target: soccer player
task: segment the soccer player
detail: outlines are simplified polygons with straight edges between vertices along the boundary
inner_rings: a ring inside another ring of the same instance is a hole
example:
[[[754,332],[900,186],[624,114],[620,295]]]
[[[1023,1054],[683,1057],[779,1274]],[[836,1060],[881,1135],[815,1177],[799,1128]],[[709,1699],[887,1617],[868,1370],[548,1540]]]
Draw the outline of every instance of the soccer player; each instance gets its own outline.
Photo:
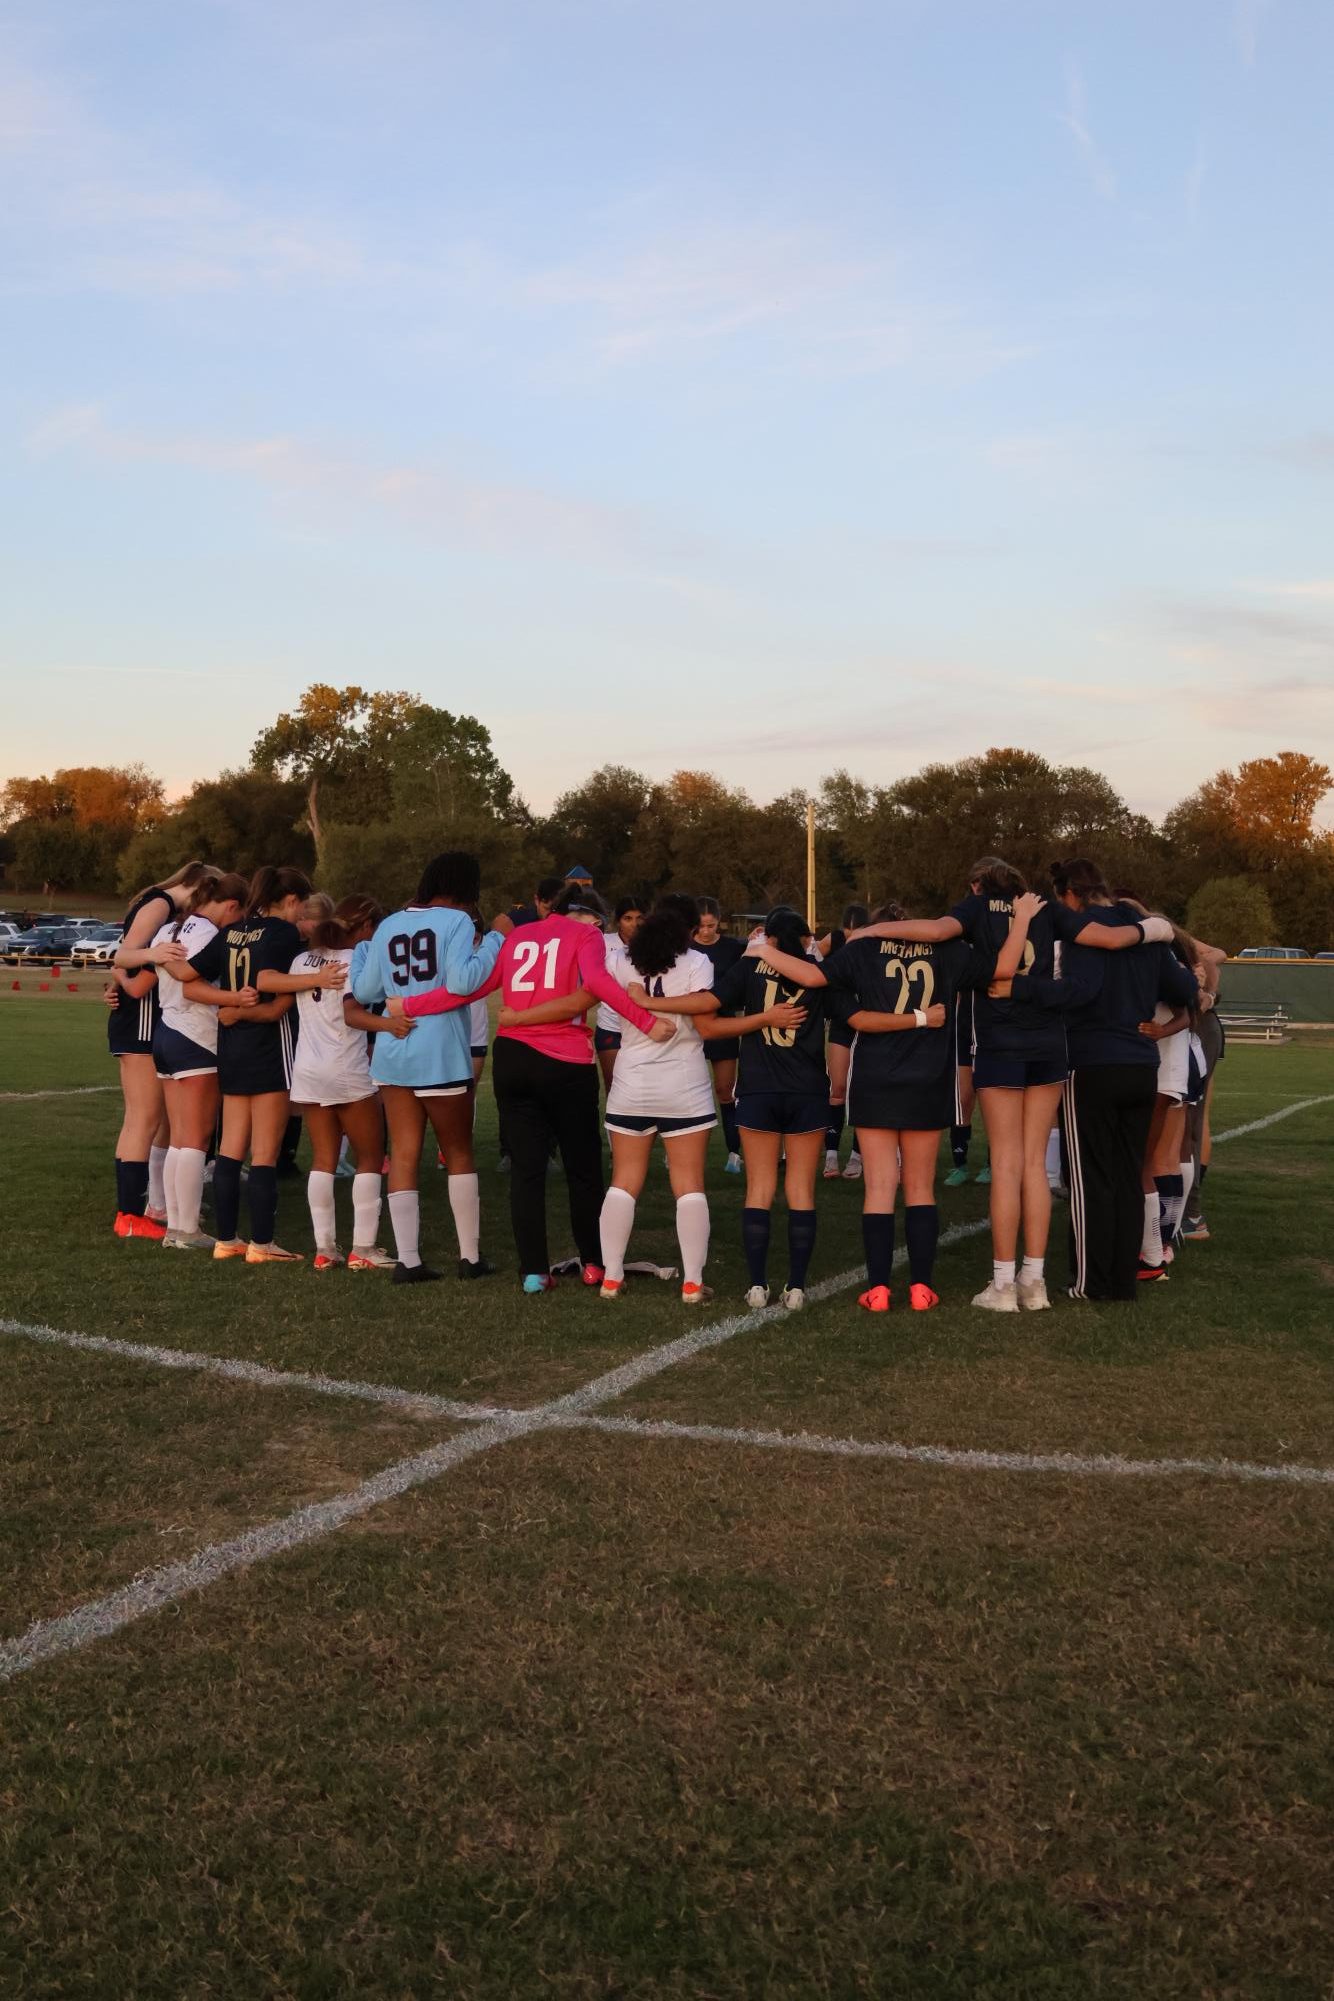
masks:
[[[725,1172],[741,1173],[740,1141],[735,1106],[735,1089],[740,1045],[737,1037],[720,1033],[705,1043],[704,1055],[711,1068],[727,1152]],[[715,990],[721,980],[739,961],[745,950],[743,942],[723,932],[720,905],[714,897],[695,898],[699,916],[692,940],[693,948],[708,960],[713,970]]]
[[[416,1032],[402,1041],[390,1035],[376,1036],[370,1071],[382,1094],[390,1135],[389,1206],[398,1255],[393,1283],[419,1283],[436,1281],[443,1275],[422,1262],[420,1248],[419,1167],[425,1128],[429,1121],[446,1163],[449,1201],[458,1240],[458,1277],[471,1280],[495,1273],[480,1251],[480,1203],[473,1145],[473,1075],[467,1010],[424,1016]],[[476,948],[473,910],[480,893],[480,864],[475,856],[451,850],[435,857],[425,867],[413,905],[382,920],[371,939],[355,948],[350,979],[354,997],[363,1007],[425,994],[440,986],[469,1001],[487,981],[511,922],[501,915]]]
[[[613,1006],[604,1002],[599,1005],[595,1022],[594,1042],[605,1090],[610,1089],[616,1058],[621,1042],[621,1016]],[[609,966],[615,957],[623,953],[642,922],[645,913],[643,898],[631,895],[620,898],[615,907],[613,932],[605,938],[606,959]]]
[[[354,894],[333,907],[330,915],[310,924],[307,947],[292,963],[293,976],[341,971],[341,981],[307,987],[297,995],[299,1030],[291,1090],[292,1105],[303,1110],[313,1153],[306,1189],[315,1243],[314,1269],[393,1269],[397,1260],[377,1244],[381,1207],[381,1164],[384,1148],[384,1117],[369,1063],[368,1036],[390,1034],[400,1039],[412,1032],[412,1023],[369,1011],[344,990],[356,946],[370,939],[384,915],[371,898]],[[352,1185],[353,1247],[345,1260],[336,1237],[335,1180],[341,1142],[346,1137],[358,1162]]]
[[[959,937],[925,944],[862,934],[818,970],[812,962],[774,953],[766,941],[763,956],[798,985],[829,985],[835,1004],[856,1033],[848,1105],[864,1161],[863,1237],[869,1282],[858,1304],[874,1313],[890,1311],[896,1199],[901,1180],[905,1199],[905,1235],[910,1274],[909,1302],[914,1311],[930,1310],[940,1303],[932,1284],[939,1225],[934,1186],[940,1136],[951,1120],[954,1060],[952,1014],[956,993],[986,981],[990,963]],[[877,913],[876,924],[896,921]]]
[[[825,1179],[845,1178],[860,1180],[863,1169],[855,1138],[846,1168],[840,1168],[840,1146],[845,1123],[847,1085],[854,1034],[842,1020],[832,1019],[828,1031],[827,1070],[829,1085],[829,1106],[823,1174]],[[853,903],[845,907],[841,924],[819,942],[820,955],[825,959],[843,948],[849,933],[864,928],[869,921],[869,910],[865,904]]]

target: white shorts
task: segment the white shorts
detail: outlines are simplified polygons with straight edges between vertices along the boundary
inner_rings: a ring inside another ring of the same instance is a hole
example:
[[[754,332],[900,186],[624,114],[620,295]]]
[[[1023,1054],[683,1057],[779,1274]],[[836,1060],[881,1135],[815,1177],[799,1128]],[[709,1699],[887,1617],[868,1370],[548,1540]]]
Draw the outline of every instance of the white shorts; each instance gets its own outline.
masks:
[[[293,1106],[333,1107],[359,1102],[376,1094],[377,1088],[365,1071],[337,1073],[302,1070],[298,1044],[298,1058],[293,1074],[289,1095]]]
[[[1184,1102],[1188,1094],[1189,1078],[1190,1030],[1184,1029],[1157,1043],[1158,1063],[1157,1095],[1176,1103]]]
[[[456,1097],[466,1094],[474,1088],[473,1080],[462,1083],[455,1083],[429,1087],[415,1087],[412,1094],[420,1100]]]
[[[659,1135],[667,1139],[710,1130],[717,1124],[716,1114],[711,1113],[707,1116],[673,1116],[639,1113],[615,1113],[608,1109],[605,1121],[607,1131],[631,1137],[653,1137]]]

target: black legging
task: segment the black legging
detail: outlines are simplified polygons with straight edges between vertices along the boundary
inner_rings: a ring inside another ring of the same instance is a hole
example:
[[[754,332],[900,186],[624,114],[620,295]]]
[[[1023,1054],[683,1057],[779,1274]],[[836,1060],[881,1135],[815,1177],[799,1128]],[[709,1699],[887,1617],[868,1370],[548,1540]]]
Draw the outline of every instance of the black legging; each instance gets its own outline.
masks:
[[[1079,1297],[1131,1301],[1137,1297],[1137,1268],[1144,1216],[1142,1169],[1156,1095],[1157,1067],[1151,1064],[1128,1063],[1073,1067],[1063,1095],[1062,1114],[1070,1195],[1069,1235],[1072,1288]]]
[[[580,1261],[601,1264],[599,1220],[604,1190],[598,1066],[593,1062],[576,1063],[544,1055],[514,1037],[499,1035],[493,1049],[493,1083],[511,1159],[510,1189],[511,1215],[520,1271],[525,1276],[549,1271],[546,1207],[547,1164],[554,1146],[558,1145],[566,1176],[571,1224]]]

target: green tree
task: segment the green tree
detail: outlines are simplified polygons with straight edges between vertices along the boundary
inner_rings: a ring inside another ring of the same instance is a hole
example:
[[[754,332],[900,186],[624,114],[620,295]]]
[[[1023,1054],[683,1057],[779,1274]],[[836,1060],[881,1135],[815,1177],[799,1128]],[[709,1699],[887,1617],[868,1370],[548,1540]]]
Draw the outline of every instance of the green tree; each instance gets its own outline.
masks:
[[[1246,946],[1276,943],[1275,919],[1265,887],[1248,877],[1237,875],[1215,877],[1204,883],[1191,898],[1186,911],[1186,929],[1196,938],[1224,949],[1233,957]]]
[[[645,775],[624,766],[611,764],[600,767],[579,785],[561,794],[541,830],[545,845],[568,866],[577,861],[589,868],[597,884],[614,894],[631,888],[630,855],[653,789]]]
[[[13,831],[14,859],[13,873],[16,888],[47,892],[79,889],[94,892],[113,886],[100,879],[96,838],[67,819],[33,819],[20,822]]]
[[[163,879],[189,859],[200,859],[249,875],[263,863],[291,864],[309,871],[314,865],[314,846],[303,821],[305,798],[302,785],[253,770],[225,771],[215,779],[202,782],[157,826],[134,840],[119,857],[118,886],[128,896],[144,884]]]

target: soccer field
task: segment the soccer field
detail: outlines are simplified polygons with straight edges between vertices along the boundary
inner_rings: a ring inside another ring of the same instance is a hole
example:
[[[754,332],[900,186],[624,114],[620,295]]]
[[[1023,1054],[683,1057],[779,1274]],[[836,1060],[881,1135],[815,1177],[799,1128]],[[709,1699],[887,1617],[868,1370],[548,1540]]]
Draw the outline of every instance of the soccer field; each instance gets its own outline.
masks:
[[[1057,1302],[1050,1315],[977,1315],[967,1301],[990,1272],[984,1189],[942,1190],[941,1310],[875,1319],[856,1310],[860,1188],[823,1186],[814,1277],[825,1293],[799,1316],[744,1311],[738,1182],[714,1165],[714,1304],[702,1323],[652,1279],[610,1305],[572,1285],[524,1299],[513,1277],[489,1083],[478,1116],[485,1248],[505,1274],[482,1285],[392,1289],[380,1275],[212,1262],[111,1238],[111,1156],[120,1107],[96,1005],[13,996],[0,1009],[3,1237],[4,1800],[0,1993],[177,2001],[443,1996],[698,1997],[1328,1997],[1334,1913],[1334,1374],[1334,1046],[1233,1048],[1218,1077],[1208,1243],[1183,1245],[1170,1281],[1125,1309]],[[670,1205],[657,1167],[632,1255],[675,1262]],[[424,1253],[449,1257],[444,1177],[424,1168]],[[303,1188],[283,1183],[279,1241],[307,1245]],[[1051,1270],[1064,1272],[1063,1208]]]

